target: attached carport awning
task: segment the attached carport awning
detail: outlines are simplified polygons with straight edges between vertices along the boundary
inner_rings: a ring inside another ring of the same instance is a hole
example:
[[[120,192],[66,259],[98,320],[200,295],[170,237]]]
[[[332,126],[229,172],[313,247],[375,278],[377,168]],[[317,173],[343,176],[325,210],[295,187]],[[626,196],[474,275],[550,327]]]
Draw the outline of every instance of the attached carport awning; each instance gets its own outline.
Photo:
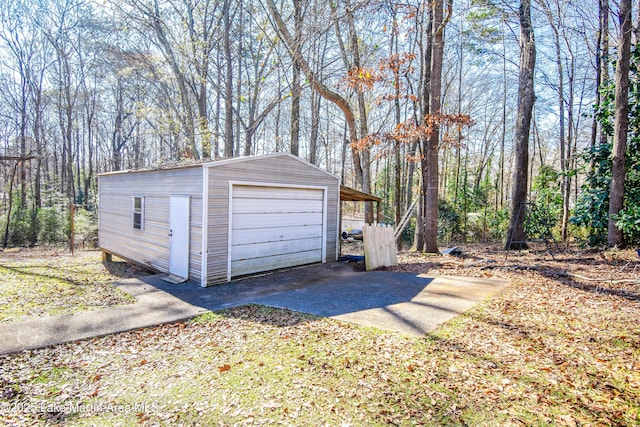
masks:
[[[368,193],[364,192],[342,185],[340,187],[340,201],[371,202],[376,202],[376,219],[379,223],[382,219],[381,214],[381,206],[382,198],[376,196]]]
[[[340,201],[372,201],[381,202],[382,198],[361,191],[342,185],[340,187]]]

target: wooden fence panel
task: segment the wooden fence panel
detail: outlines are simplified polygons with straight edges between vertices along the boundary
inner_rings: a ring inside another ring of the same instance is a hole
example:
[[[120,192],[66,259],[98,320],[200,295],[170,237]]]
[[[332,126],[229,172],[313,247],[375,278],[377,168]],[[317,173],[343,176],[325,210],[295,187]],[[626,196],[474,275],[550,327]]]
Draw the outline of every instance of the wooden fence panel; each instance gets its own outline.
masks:
[[[369,271],[384,266],[388,267],[397,265],[397,252],[394,235],[394,230],[392,227],[372,225],[365,225],[363,228],[363,235],[366,270]]]

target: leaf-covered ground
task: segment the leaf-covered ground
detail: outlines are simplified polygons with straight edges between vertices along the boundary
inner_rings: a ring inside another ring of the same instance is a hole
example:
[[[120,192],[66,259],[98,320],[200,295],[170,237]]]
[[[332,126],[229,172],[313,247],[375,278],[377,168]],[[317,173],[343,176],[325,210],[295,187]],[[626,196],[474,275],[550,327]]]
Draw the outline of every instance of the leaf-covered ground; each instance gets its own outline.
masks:
[[[35,317],[68,314],[110,306],[131,303],[135,301],[130,295],[115,288],[112,283],[116,280],[137,275],[140,271],[122,262],[111,263],[108,270],[100,261],[102,254],[98,251],[77,251],[73,257],[66,248],[46,248],[24,249],[0,251],[0,321],[19,321]]]
[[[405,254],[398,269],[425,273],[509,278],[514,284],[424,338],[417,339],[292,312],[255,306],[242,307],[184,322],[0,357],[0,417],[7,425],[245,425],[565,425],[640,425],[640,286],[637,282],[640,262],[632,252],[566,253],[553,260],[545,253],[520,253],[505,259],[503,253],[478,246],[461,257],[428,257]]]

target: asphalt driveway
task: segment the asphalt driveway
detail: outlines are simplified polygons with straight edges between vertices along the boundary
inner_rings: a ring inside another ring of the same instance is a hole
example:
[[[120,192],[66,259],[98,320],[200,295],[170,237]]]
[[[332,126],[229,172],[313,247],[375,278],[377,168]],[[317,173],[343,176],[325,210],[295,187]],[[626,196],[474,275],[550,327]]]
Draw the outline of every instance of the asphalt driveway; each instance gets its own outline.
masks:
[[[24,350],[186,319],[208,311],[214,311],[252,303],[297,311],[341,320],[415,336],[422,336],[453,317],[506,286],[508,282],[496,280],[450,277],[429,277],[422,275],[382,271],[362,272],[343,262],[302,267],[205,288],[193,283],[174,284],[163,281],[164,274],[122,281],[116,285],[136,297],[136,304],[71,315],[33,319],[23,322],[0,322],[0,354]]]

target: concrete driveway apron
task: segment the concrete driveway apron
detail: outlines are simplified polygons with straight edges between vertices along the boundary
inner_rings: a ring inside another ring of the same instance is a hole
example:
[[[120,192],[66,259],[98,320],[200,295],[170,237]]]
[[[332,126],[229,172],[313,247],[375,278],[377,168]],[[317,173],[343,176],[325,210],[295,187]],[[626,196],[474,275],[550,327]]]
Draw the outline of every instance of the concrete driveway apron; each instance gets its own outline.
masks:
[[[193,283],[174,284],[163,281],[163,275],[124,280],[115,285],[136,297],[136,303],[125,306],[114,307],[71,315],[31,319],[23,322],[0,322],[0,354],[25,350],[187,319],[203,313],[248,304],[257,304],[292,310],[397,332],[413,336],[422,336],[508,285],[506,281],[456,277],[432,277],[410,273],[380,271],[364,272],[342,263],[329,263],[296,268],[205,288]]]

